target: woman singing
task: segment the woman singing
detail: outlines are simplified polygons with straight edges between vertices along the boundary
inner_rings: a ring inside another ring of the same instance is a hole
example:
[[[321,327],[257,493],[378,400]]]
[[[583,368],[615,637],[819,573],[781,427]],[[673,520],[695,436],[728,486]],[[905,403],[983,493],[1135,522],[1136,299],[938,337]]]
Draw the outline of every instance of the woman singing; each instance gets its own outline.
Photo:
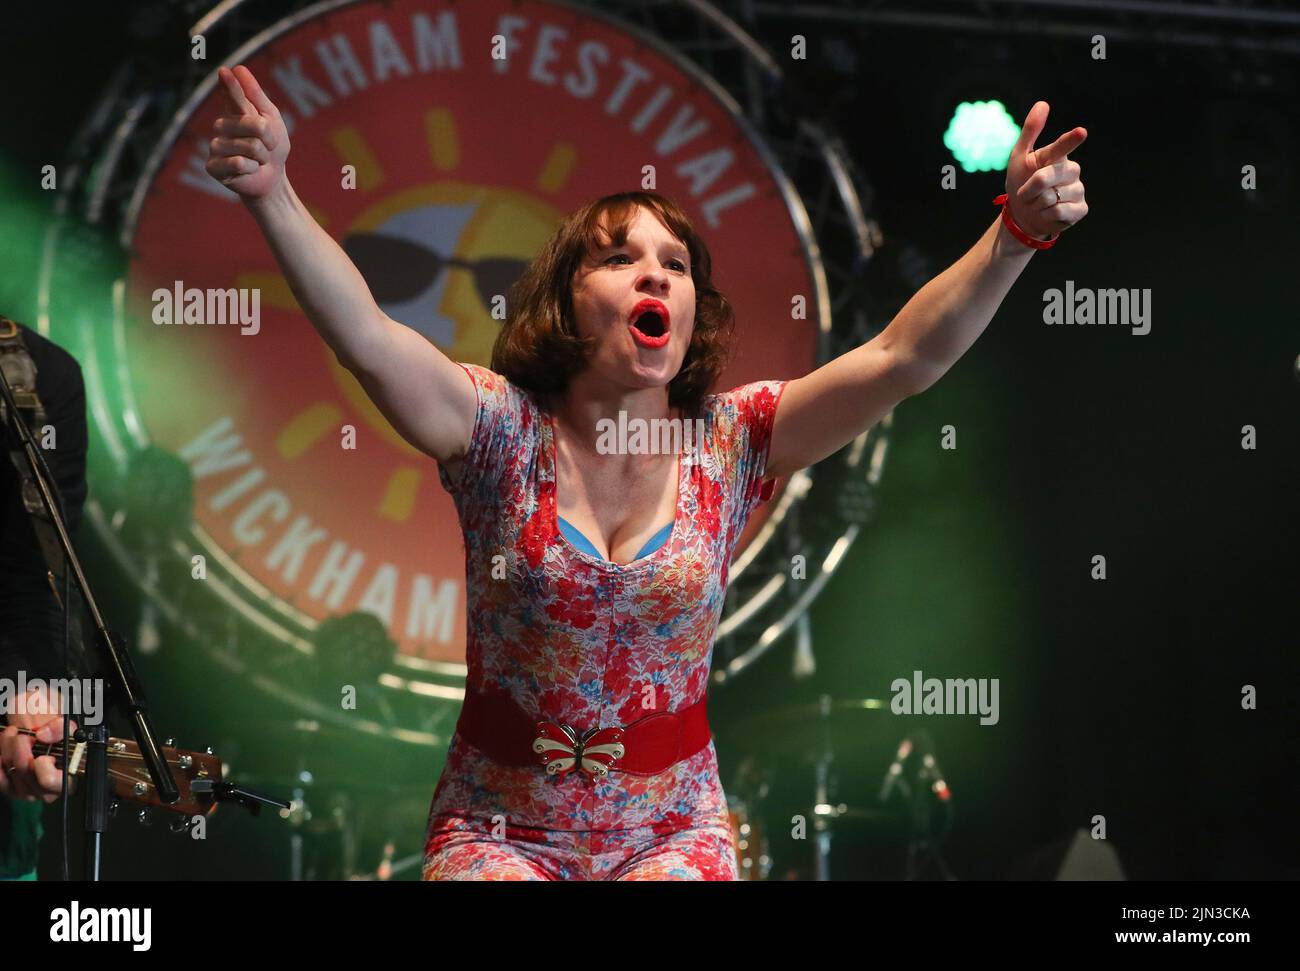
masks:
[[[725,362],[733,312],[711,281],[710,254],[679,207],[656,192],[627,192],[598,199],[568,216],[513,289],[489,368],[450,361],[428,340],[382,313],[359,272],[298,200],[284,173],[290,143],[279,114],[247,68],[219,69],[231,112],[217,121],[206,170],[244,199],[312,324],[404,439],[437,461],[441,483],[454,499],[464,537],[468,609],[466,698],[428,816],[425,879],[736,879],[735,853],[704,704],[712,650],[734,545],[772,481],[829,456],[944,373],[979,336],[1036,247],[1087,214],[1077,163],[1065,157],[1087,137],[1078,127],[1044,149],[1031,149],[1048,116],[1045,102],[1033,106],[1009,161],[1005,212],[963,258],[918,292],[882,334],[801,378],[753,382],[723,393],[709,393]],[[611,449],[602,432],[621,415],[628,426],[672,419],[690,450]]]

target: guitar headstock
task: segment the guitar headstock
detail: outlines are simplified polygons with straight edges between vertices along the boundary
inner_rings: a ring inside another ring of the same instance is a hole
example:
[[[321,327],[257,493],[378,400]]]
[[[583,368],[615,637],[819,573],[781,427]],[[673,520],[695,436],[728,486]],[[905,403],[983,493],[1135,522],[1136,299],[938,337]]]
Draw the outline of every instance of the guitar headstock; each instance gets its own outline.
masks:
[[[134,740],[112,737],[107,742],[108,775],[115,795],[119,798],[189,816],[210,814],[216,807],[216,800],[209,794],[194,794],[190,784],[197,779],[222,782],[222,767],[219,757],[209,752],[198,752],[166,746],[162,748],[163,757],[171,771],[179,792],[179,799],[173,804],[162,804],[141,755],[138,744]],[[73,761],[73,772],[79,774],[84,767]],[[73,758],[84,754],[84,749],[78,745],[79,752]]]

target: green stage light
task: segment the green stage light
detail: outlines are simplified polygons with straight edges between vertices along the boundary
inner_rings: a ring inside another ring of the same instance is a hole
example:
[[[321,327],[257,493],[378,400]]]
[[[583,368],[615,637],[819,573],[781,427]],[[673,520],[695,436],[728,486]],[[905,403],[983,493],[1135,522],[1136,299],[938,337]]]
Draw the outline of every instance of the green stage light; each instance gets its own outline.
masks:
[[[1012,148],[1019,134],[1020,127],[999,100],[959,103],[943,137],[943,142],[966,172],[1001,170],[1006,166]]]

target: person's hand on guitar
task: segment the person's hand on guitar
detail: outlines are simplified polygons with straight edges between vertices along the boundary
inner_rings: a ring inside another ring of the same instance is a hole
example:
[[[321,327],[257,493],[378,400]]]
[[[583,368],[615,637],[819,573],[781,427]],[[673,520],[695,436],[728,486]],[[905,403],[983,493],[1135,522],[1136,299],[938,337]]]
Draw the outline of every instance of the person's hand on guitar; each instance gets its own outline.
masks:
[[[35,756],[32,743],[62,743],[62,709],[58,695],[47,688],[31,689],[19,704],[19,711],[7,715],[8,725],[0,734],[0,794],[13,799],[30,801],[39,798],[48,804],[57,800],[62,792],[62,773],[52,755]],[[74,734],[77,729],[76,721],[71,720],[69,731]],[[69,792],[75,791],[75,779],[69,779]],[[34,731],[36,736],[21,733],[20,729]]]

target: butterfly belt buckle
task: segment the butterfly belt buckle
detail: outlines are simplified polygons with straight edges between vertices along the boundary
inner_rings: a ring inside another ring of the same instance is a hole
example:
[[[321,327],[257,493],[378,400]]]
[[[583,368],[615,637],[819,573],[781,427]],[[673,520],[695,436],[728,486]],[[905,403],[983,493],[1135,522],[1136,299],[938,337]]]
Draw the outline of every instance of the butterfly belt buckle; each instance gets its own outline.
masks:
[[[563,776],[578,768],[593,777],[600,778],[607,776],[615,761],[625,755],[625,748],[622,742],[624,731],[622,727],[593,728],[581,734],[569,724],[541,721],[537,725],[537,735],[532,744],[532,750],[538,754],[549,776]]]

